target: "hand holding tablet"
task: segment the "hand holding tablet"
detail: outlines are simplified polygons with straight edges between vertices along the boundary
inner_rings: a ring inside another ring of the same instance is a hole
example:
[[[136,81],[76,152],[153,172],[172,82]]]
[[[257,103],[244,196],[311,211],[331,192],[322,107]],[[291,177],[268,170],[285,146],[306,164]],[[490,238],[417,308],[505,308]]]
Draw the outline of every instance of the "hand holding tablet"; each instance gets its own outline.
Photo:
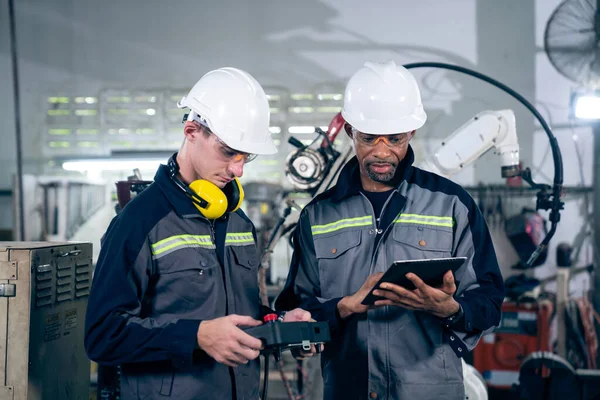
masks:
[[[414,290],[415,286],[406,276],[407,273],[412,273],[416,275],[428,285],[434,287],[442,286],[444,274],[448,271],[452,271],[453,275],[464,263],[467,257],[452,257],[450,258],[442,258],[415,260],[409,260],[395,261],[389,269],[384,274],[369,293],[362,301],[362,305],[372,305],[376,301],[384,298],[374,295],[372,292],[378,289],[382,283],[387,282],[401,286],[409,290]]]

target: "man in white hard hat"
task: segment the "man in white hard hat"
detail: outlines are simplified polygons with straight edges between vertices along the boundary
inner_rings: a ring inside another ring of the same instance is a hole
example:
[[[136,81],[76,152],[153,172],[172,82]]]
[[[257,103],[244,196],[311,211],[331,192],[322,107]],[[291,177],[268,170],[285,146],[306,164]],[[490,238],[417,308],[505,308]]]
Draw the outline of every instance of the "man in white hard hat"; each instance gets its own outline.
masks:
[[[482,335],[494,329],[500,322],[504,288],[493,245],[485,221],[473,199],[458,185],[444,178],[412,166],[414,156],[410,143],[415,131],[424,125],[426,119],[417,82],[408,70],[390,61],[385,63],[367,63],[350,78],[346,88],[342,115],[346,122],[345,129],[355,145],[356,156],[345,165],[335,187],[315,198],[301,213],[294,238],[294,255],[286,286],[276,303],[276,309],[305,308],[317,320],[329,322],[333,340],[322,355],[325,399],[464,399],[463,377],[460,357],[473,349]],[[411,290],[392,284],[383,285],[374,293],[380,299],[370,306],[361,303],[394,261],[439,258],[444,257],[467,257],[454,276],[450,270],[443,277],[442,286],[430,287],[414,274],[406,274],[416,289]]]
[[[262,344],[260,340],[245,333],[242,328],[260,325],[264,314],[272,311],[260,305],[257,277],[259,257],[254,226],[240,208],[243,198],[243,189],[239,181],[246,163],[259,154],[274,154],[277,150],[269,134],[269,104],[262,87],[249,73],[235,68],[220,68],[204,75],[177,105],[190,111],[184,119],[184,141],[179,151],[157,170],[153,183],[134,198],[112,221],[103,239],[87,308],[85,345],[89,358],[103,365],[121,365],[121,395],[122,399],[257,399],[259,383],[259,354]],[[283,321],[309,321],[311,313],[297,309],[280,316]]]

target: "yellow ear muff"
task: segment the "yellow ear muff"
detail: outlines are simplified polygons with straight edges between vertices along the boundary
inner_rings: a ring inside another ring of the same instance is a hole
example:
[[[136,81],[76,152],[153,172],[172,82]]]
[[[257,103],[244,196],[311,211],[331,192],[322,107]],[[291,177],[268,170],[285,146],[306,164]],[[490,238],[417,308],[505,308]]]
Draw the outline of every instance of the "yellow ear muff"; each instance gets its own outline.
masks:
[[[231,183],[232,188],[231,193],[228,197],[230,203],[228,211],[233,212],[240,208],[244,199],[244,191],[242,186],[238,179],[239,178],[235,178]]]
[[[195,201],[194,204],[203,216],[209,219],[216,219],[222,216],[227,211],[228,201],[224,192],[216,185],[206,180],[197,180],[188,185],[192,192],[208,203],[205,208]]]

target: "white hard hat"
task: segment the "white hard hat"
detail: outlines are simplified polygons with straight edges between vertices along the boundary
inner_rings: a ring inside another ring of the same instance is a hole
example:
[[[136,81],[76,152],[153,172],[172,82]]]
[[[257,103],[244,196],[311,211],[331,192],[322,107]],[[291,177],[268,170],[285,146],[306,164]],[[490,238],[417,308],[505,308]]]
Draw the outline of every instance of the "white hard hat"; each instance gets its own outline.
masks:
[[[277,148],[271,138],[271,134],[269,130],[270,120],[270,112],[268,100],[262,87],[250,74],[242,70],[234,68],[220,68],[207,73],[193,86],[188,95],[183,97],[177,104],[179,108],[190,108],[192,112],[187,120],[192,120],[193,113],[196,113],[200,120],[216,135],[232,149],[253,154],[273,154],[277,152]]]
[[[376,63],[368,62],[351,77],[346,87],[342,115],[347,122],[359,131],[369,134],[385,135],[412,131],[423,126],[427,117],[422,105],[420,92],[414,76],[404,67],[396,65],[394,61],[389,61],[385,63]]]

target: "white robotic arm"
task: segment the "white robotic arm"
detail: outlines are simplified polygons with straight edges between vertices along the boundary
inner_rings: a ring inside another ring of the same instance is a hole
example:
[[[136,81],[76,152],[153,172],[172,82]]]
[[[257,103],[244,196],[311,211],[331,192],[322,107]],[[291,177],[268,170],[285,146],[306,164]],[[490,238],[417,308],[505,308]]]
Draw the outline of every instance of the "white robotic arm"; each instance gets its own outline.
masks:
[[[484,111],[478,114],[447,137],[442,143],[419,167],[446,177],[449,177],[459,172],[465,167],[471,164],[490,149],[494,147],[501,158],[502,170],[502,177],[511,177],[519,174],[519,148],[514,114],[512,110],[500,110],[498,111]]]

